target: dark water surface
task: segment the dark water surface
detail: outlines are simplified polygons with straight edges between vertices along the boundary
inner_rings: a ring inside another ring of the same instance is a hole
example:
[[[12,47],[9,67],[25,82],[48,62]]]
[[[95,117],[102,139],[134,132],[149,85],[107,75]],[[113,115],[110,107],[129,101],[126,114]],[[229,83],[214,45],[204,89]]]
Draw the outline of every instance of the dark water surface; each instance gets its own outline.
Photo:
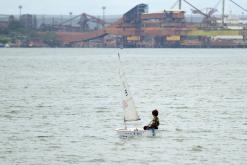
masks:
[[[247,49],[125,49],[121,50],[113,49],[0,49],[0,165],[7,165],[38,165],[55,164],[80,165],[144,165],[153,164],[162,165],[166,164],[171,165],[201,164],[206,165],[218,164],[245,165],[247,161]],[[153,138],[142,137],[122,140],[118,138],[114,129],[123,126],[123,113],[121,107],[121,88],[119,84],[117,51],[121,53],[127,78],[141,118],[143,125],[151,120],[151,109],[160,108],[161,136]]]

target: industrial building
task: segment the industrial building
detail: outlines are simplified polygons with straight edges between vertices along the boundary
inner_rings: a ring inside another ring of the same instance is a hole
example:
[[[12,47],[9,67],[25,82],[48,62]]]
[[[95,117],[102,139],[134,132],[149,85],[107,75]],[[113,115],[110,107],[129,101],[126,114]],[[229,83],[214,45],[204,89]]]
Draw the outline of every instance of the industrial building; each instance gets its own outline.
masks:
[[[37,20],[35,15],[27,14],[23,14],[25,15],[21,15],[20,18],[20,22],[23,26],[24,28],[29,29],[36,29],[37,27]]]
[[[144,4],[140,4],[134,7],[127,12],[120,18],[114,22],[105,26],[100,26],[103,28],[89,30],[87,23],[90,21],[94,21],[98,24],[103,24],[104,20],[100,21],[100,19],[84,19],[84,14],[80,16],[82,21],[80,23],[81,27],[86,27],[88,28],[82,28],[84,31],[79,32],[64,30],[66,31],[56,31],[57,36],[66,46],[93,47],[153,47],[157,48],[164,47],[205,47],[203,48],[212,47],[247,47],[247,24],[242,23],[236,24],[231,24],[226,22],[225,15],[220,18],[213,16],[217,9],[211,8],[204,12],[193,5],[186,0],[179,0],[179,8],[181,5],[182,1],[192,7],[194,14],[199,14],[202,18],[200,23],[195,23],[186,21],[186,12],[180,9],[174,10],[163,10],[163,12],[152,13],[148,13],[148,5]]]
[[[162,48],[171,47],[178,48],[180,47],[185,48],[190,47],[194,48],[229,47],[247,47],[247,18],[243,18],[242,21],[226,15],[225,12],[225,0],[219,1],[222,7],[221,14],[215,15],[219,11],[215,8],[199,9],[187,0],[177,0],[176,6],[179,6],[175,9],[164,9],[160,12],[149,13],[149,8],[147,4],[138,4],[121,16],[115,17],[110,19],[109,16],[95,16],[85,13],[75,15],[59,16],[37,16],[28,14],[20,15],[20,23],[27,29],[32,29],[37,31],[41,35],[53,33],[59,42],[61,47],[133,47],[156,48]],[[192,9],[193,16],[188,17],[185,11],[182,10],[182,4],[187,5]],[[244,12],[247,13],[246,9],[233,0],[227,0]],[[9,23],[0,21],[0,28],[6,28]]]

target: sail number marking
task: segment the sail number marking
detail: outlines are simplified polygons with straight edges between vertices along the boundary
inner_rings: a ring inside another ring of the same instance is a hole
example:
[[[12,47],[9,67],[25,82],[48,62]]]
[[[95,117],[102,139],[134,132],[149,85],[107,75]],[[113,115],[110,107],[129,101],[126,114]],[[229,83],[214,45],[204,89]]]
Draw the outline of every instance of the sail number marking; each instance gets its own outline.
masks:
[[[123,90],[125,91],[125,96],[129,96],[128,95],[127,89]]]

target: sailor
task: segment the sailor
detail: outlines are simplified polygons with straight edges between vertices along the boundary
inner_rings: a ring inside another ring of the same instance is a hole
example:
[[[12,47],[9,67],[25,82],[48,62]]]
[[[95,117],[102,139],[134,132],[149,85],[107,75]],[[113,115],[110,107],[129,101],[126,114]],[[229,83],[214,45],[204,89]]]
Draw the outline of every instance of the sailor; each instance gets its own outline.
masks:
[[[158,129],[159,124],[158,111],[157,109],[156,109],[152,111],[153,118],[149,125],[143,127],[144,130],[154,129]]]

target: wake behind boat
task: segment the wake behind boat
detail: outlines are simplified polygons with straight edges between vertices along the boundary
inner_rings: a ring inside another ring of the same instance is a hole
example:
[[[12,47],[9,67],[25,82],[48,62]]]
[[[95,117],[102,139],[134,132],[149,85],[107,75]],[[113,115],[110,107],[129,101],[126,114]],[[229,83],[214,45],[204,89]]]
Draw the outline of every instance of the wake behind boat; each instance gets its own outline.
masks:
[[[135,105],[134,100],[129,90],[129,88],[126,77],[125,78],[125,73],[124,73],[121,65],[121,61],[119,53],[118,52],[119,62],[119,74],[121,82],[123,99],[122,104],[122,105],[124,112],[124,128],[122,128],[116,129],[117,133],[120,137],[125,137],[144,136],[154,136],[156,135],[158,130],[153,129],[149,130],[145,130],[142,128],[135,127],[127,128],[127,123],[139,121],[141,120],[139,116]]]

